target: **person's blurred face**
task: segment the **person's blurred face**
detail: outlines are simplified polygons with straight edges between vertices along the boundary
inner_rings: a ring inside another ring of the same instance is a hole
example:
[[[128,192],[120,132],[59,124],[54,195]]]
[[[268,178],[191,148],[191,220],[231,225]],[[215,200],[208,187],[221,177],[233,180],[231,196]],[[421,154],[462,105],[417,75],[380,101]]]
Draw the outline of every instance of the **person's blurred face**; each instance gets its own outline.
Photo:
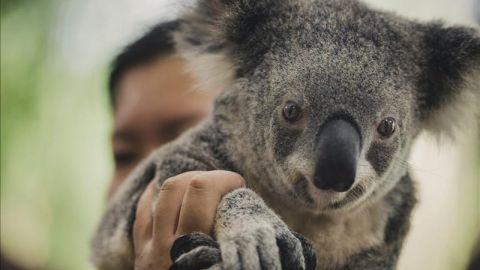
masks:
[[[196,124],[209,113],[214,96],[214,91],[199,91],[193,90],[194,84],[191,77],[185,70],[184,62],[179,58],[172,56],[164,56],[152,62],[131,69],[124,74],[117,87],[116,106],[114,112],[114,130],[112,138],[115,166],[113,178],[109,190],[109,198],[114,193],[118,186],[137,164],[154,149],[177,138],[182,132]]]

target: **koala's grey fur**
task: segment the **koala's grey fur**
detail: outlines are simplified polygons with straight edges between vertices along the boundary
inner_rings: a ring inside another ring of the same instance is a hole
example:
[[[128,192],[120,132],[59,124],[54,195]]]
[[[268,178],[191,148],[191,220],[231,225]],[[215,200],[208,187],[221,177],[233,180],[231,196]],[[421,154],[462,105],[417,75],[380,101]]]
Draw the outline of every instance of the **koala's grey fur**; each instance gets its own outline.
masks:
[[[478,107],[480,58],[480,35],[475,29],[460,27],[446,27],[439,23],[418,23],[384,12],[375,11],[354,0],[200,0],[195,9],[183,16],[180,28],[175,36],[178,51],[186,58],[202,83],[225,87],[216,100],[214,111],[202,125],[188,132],[174,142],[156,151],[126,181],[113,199],[103,219],[93,245],[94,262],[102,269],[131,269],[133,260],[131,232],[137,199],[152,178],[160,186],[165,179],[186,171],[223,169],[238,172],[247,180],[249,189],[240,189],[226,196],[218,208],[214,235],[221,252],[221,260],[210,269],[308,268],[309,256],[304,252],[309,247],[293,231],[298,232],[312,241],[317,258],[317,269],[394,269],[409,225],[410,214],[416,202],[414,185],[409,175],[406,163],[414,138],[423,130],[449,134],[461,119]],[[331,118],[339,116],[348,118],[357,125],[362,139],[361,152],[354,185],[348,192],[330,193],[318,190],[312,184],[315,145],[320,127]],[[286,100],[297,101],[304,109],[304,118],[293,126],[282,119],[281,110]],[[397,130],[390,139],[382,139],[375,133],[379,121],[389,115],[397,120]],[[198,247],[180,257],[187,262],[209,249],[218,251],[211,247]]]

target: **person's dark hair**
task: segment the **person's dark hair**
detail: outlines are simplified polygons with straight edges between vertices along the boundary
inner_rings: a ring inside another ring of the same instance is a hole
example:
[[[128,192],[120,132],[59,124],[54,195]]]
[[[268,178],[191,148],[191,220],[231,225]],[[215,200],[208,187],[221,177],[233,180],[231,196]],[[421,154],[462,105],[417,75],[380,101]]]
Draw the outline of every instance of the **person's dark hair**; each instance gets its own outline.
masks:
[[[171,35],[174,30],[178,27],[178,21],[170,21],[155,25],[154,27],[147,32],[140,38],[127,46],[114,59],[111,66],[111,70],[108,81],[108,85],[111,103],[113,107],[115,107],[116,89],[118,83],[125,73],[132,68],[150,62],[163,55],[173,53],[174,49],[173,39]]]

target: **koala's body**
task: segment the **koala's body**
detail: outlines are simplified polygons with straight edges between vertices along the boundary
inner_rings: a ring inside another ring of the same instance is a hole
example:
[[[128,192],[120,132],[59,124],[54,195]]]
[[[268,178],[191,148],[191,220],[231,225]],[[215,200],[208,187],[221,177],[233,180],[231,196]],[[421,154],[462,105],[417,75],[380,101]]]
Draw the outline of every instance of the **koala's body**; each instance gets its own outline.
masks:
[[[165,179],[186,171],[223,169],[238,172],[247,180],[249,189],[240,189],[226,196],[218,207],[213,240],[199,234],[191,234],[192,246],[173,252],[177,269],[200,268],[223,269],[394,269],[409,225],[410,214],[416,202],[415,191],[406,163],[414,139],[423,129],[449,134],[466,112],[471,115],[478,106],[480,58],[480,38],[477,30],[460,27],[445,27],[438,23],[423,24],[401,18],[389,13],[375,11],[354,0],[201,0],[193,10],[182,17],[181,25],[175,36],[177,49],[187,60],[200,81],[208,85],[222,85],[224,89],[217,98],[213,112],[207,120],[172,143],[156,151],[125,182],[111,202],[94,241],[94,260],[100,269],[131,269],[133,260],[131,234],[136,204],[141,193],[152,179],[160,186]],[[311,240],[314,251],[302,235]]]

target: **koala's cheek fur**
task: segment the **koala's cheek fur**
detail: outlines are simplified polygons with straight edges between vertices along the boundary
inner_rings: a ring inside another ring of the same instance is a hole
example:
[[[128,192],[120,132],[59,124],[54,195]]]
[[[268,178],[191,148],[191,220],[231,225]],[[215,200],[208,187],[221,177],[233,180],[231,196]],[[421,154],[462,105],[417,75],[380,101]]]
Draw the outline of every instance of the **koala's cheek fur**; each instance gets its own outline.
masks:
[[[280,119],[275,114],[272,118],[271,130],[272,132],[270,141],[275,160],[276,162],[280,163],[284,163],[288,156],[295,152],[299,151],[299,145],[297,144],[302,132],[301,130],[288,129],[283,122],[282,124]]]
[[[372,143],[367,153],[366,157],[368,161],[374,169],[376,173],[379,177],[383,176],[385,172],[388,168],[392,162],[396,161],[395,159],[395,155],[398,145],[398,139],[396,141],[390,144],[380,143],[382,142],[376,142]]]

